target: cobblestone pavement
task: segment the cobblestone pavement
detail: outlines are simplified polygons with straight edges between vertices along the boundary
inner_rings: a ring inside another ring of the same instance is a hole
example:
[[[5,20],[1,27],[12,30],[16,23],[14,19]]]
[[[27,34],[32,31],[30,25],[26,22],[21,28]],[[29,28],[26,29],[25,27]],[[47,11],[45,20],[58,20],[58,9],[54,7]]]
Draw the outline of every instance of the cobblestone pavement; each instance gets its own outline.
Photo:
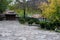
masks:
[[[19,24],[19,22],[17,21],[0,21],[0,40],[60,40],[60,33],[52,32],[48,31],[38,30],[38,27],[30,26]]]

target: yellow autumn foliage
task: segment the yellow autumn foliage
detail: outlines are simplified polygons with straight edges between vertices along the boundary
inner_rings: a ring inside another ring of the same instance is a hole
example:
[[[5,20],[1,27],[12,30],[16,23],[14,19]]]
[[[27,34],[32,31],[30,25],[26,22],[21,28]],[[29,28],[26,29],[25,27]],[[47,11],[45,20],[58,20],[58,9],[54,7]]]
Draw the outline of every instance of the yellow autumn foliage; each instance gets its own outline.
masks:
[[[58,15],[57,17],[56,15],[59,9],[60,5],[60,0],[48,0],[48,3],[44,2],[41,4],[40,9],[42,10],[42,14],[45,18],[52,19],[55,17],[57,19],[58,19]]]

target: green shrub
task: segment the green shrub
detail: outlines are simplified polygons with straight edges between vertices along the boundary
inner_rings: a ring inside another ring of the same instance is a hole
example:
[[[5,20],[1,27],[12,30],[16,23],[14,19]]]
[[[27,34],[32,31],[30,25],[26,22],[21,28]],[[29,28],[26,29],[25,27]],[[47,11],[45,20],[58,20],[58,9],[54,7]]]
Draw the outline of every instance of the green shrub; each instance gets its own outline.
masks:
[[[26,21],[28,21],[28,24],[34,24],[32,23],[39,24],[39,20],[36,18],[30,18]]]
[[[52,22],[48,22],[46,25],[46,29],[49,30],[55,30],[55,24],[54,26]]]
[[[31,24],[31,26],[34,22],[31,18],[28,22],[28,24]]]
[[[31,18],[29,17],[25,17],[25,21],[27,22],[30,21]]]
[[[60,34],[60,30],[55,30],[55,32],[59,32]]]
[[[46,25],[46,22],[40,22],[41,29],[42,27],[44,29]]]
[[[19,22],[22,24],[26,23],[25,22],[25,20],[22,16],[20,19],[19,17]]]
[[[39,24],[40,23],[39,19],[35,18],[33,19],[35,24]]]
[[[59,28],[60,26],[60,21],[56,20],[52,23],[57,27],[55,28]]]
[[[52,22],[40,22],[40,24],[41,28],[49,30],[55,30],[56,27],[55,26]]]

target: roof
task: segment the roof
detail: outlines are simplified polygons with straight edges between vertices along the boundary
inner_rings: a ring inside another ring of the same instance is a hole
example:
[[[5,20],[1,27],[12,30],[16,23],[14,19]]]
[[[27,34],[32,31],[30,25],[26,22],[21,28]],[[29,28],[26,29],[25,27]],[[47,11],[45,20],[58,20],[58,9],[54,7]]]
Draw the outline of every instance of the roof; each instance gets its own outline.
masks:
[[[5,14],[17,14],[13,11],[15,10],[6,10]]]

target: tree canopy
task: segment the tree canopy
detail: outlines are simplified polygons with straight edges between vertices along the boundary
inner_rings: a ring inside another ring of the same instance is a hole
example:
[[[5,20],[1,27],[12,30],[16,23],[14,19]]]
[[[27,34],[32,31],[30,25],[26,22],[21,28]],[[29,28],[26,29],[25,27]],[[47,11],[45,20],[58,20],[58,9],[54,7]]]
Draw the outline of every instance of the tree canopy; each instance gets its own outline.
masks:
[[[0,13],[1,13],[7,9],[7,7],[11,1],[12,0],[0,0]]]
[[[48,3],[44,2],[45,3],[42,3],[40,7],[42,11],[42,15],[46,18],[50,20],[54,20],[52,21],[59,20],[60,18],[60,0],[48,0]]]

